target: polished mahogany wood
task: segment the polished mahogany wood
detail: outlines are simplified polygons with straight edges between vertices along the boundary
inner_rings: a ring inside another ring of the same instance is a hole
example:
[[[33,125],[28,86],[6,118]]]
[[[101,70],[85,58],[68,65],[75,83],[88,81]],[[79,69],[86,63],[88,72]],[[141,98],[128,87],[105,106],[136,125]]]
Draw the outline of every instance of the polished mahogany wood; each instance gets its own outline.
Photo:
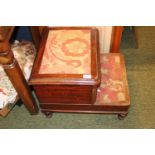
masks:
[[[40,44],[41,36],[39,29],[39,27],[37,26],[31,26],[29,27],[32,35],[33,40],[37,49],[38,49]]]
[[[84,105],[80,104],[82,105],[76,104],[53,104],[47,103],[45,104],[40,104],[40,106],[42,110],[42,111],[57,112],[74,112],[83,113],[81,112],[88,113],[106,113],[113,114],[111,113],[118,114],[127,114],[128,112],[128,110],[129,106],[127,105],[98,105],[90,105],[82,104]]]
[[[82,75],[48,75],[50,74],[42,75],[39,74],[39,70],[41,63],[46,42],[48,33],[48,29],[45,29],[42,36],[42,40],[38,54],[34,66],[30,82],[33,86],[36,94],[40,102],[41,111],[48,117],[51,117],[53,112],[67,112],[90,113],[97,113],[118,114],[118,119],[123,119],[128,114],[128,110],[130,105],[129,97],[127,95],[127,100],[123,103],[114,103],[110,104],[106,103],[104,104],[94,102],[96,101],[97,89],[100,83],[100,61],[99,46],[94,46],[97,52],[92,58],[94,60],[94,56],[97,58],[92,66],[98,65],[97,70],[94,70],[94,76],[96,72],[98,75],[98,79],[95,81],[89,81],[82,79]],[[115,27],[112,34],[111,47],[111,52],[119,52],[122,31],[122,27]],[[127,80],[126,75],[124,59],[121,59],[123,70],[124,79]],[[98,34],[96,37],[96,42],[98,45]],[[126,94],[128,95],[128,90],[126,90]],[[57,29],[61,29],[58,26]],[[127,81],[125,83],[127,87]],[[70,29],[70,27],[66,29]]]
[[[124,26],[114,26],[113,29],[111,43],[111,48],[110,52],[113,53],[119,53],[120,51],[120,46],[122,37],[123,27]]]
[[[130,100],[128,86],[126,71],[124,59],[123,55],[117,54],[120,58],[120,62],[123,73],[124,86],[125,86],[124,90],[125,96],[125,100],[122,100],[118,102],[107,103],[99,102],[96,101],[96,102],[92,104],[80,103],[79,102],[73,103],[67,103],[67,102],[64,104],[61,103],[57,104],[58,103],[44,102],[40,103],[41,110],[49,119],[53,112],[69,112],[86,113],[97,113],[114,114],[118,114],[118,118],[120,119],[124,119],[127,116],[129,107],[130,107]],[[40,93],[47,90],[42,89]],[[48,88],[47,91],[48,93]],[[104,82],[103,80],[102,82]]]
[[[42,40],[34,66],[32,72],[30,80],[30,84],[33,85],[35,91],[40,103],[61,104],[92,104],[95,102],[96,98],[97,88],[100,84],[101,77],[100,72],[100,68],[99,47],[98,32],[96,28],[86,27],[51,27],[47,29],[46,30],[42,36]],[[51,30],[90,30],[91,34],[91,65],[90,63],[91,71],[91,78],[85,78],[84,79],[83,74],[39,74],[39,70],[41,65],[43,55],[49,31],[53,31]]]
[[[93,86],[89,86],[85,85],[81,86],[82,85],[50,85],[52,86],[46,85],[37,85],[33,87],[36,91],[36,95],[38,96],[41,103],[51,103],[51,104],[55,103],[60,104],[60,103],[67,104],[92,104],[94,103],[94,99],[92,94]]]
[[[4,40],[9,42],[10,39],[15,28],[14,26],[0,26],[0,41],[4,41]]]
[[[39,28],[40,35],[42,35],[42,34],[45,28],[46,30],[47,26],[38,26]]]

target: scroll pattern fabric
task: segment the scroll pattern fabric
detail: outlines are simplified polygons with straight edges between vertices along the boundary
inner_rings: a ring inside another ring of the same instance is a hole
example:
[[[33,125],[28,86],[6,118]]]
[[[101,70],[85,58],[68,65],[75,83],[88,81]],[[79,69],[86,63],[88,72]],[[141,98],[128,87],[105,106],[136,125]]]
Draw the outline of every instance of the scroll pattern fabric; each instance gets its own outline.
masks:
[[[91,74],[91,35],[90,30],[51,30],[48,35],[47,41],[41,64],[40,71],[39,69],[39,74]]]
[[[97,103],[104,104],[115,104],[123,102],[126,101],[126,93],[125,95],[126,89],[126,84],[124,80],[124,76],[123,75],[125,71],[124,71],[121,63],[120,54],[101,54],[101,84],[98,90],[97,97]]]

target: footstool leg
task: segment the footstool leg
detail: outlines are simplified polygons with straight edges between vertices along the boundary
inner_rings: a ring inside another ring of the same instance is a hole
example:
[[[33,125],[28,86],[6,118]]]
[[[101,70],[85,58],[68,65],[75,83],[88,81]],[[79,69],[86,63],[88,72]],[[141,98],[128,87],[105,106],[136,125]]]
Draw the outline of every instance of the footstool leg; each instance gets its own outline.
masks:
[[[124,120],[128,113],[122,113],[118,114],[118,119],[120,120]]]
[[[47,118],[51,118],[53,116],[53,112],[47,111],[42,111],[42,113],[44,113],[46,117]]]

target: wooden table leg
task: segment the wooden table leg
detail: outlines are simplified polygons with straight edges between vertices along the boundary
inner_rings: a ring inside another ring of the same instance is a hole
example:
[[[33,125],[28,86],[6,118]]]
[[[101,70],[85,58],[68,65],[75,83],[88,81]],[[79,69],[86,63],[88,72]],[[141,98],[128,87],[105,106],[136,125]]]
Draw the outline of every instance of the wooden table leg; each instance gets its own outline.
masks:
[[[31,26],[29,27],[32,35],[33,40],[37,49],[39,48],[40,40],[41,40],[41,36],[39,30],[39,26]]]
[[[26,107],[31,114],[37,114],[38,112],[38,107],[33,97],[29,87],[21,70],[18,63],[14,57],[9,44],[8,42],[1,41],[0,44],[0,64],[2,64],[5,71],[13,85],[23,102]]]
[[[120,46],[122,37],[123,27],[124,26],[114,26],[113,28],[112,43],[110,52],[113,53],[119,53],[120,51]]]

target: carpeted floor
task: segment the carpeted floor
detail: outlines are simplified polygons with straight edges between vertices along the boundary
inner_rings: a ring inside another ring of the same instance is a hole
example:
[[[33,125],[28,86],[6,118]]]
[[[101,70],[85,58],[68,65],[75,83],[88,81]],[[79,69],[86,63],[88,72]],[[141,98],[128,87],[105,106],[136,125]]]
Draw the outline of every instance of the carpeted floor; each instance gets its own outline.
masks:
[[[33,116],[30,115],[23,105],[20,107],[16,106],[6,118],[0,118],[0,128],[71,128],[69,129],[76,128],[84,128],[88,129],[89,128],[94,129],[96,128],[101,129],[105,128],[107,129],[112,128],[116,129],[117,128],[123,129],[145,128],[155,128],[155,81],[155,27],[136,27],[138,35],[139,41],[139,47],[137,50],[135,47],[135,43],[134,36],[130,28],[127,27],[123,33],[123,37],[121,46],[121,50],[125,57],[129,84],[130,93],[131,101],[131,105],[128,116],[123,120],[119,121],[116,115],[92,114],[82,114],[58,113],[54,113],[52,119],[47,119],[41,112],[37,115]]]

